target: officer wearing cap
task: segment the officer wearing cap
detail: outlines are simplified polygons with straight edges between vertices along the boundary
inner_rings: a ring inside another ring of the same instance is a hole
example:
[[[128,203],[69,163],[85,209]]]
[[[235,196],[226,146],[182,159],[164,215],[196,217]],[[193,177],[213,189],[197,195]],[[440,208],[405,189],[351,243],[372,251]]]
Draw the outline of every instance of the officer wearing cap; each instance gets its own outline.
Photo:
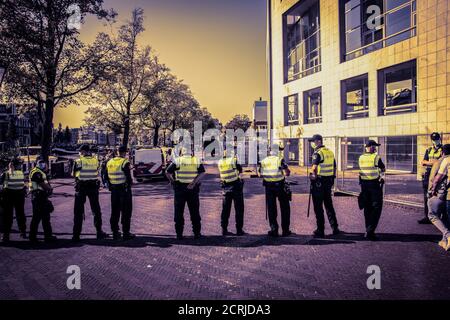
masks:
[[[243,229],[244,221],[244,197],[243,190],[244,182],[239,175],[242,173],[242,167],[238,162],[236,157],[224,151],[223,158],[219,160],[218,165],[223,193],[221,220],[222,232],[223,236],[232,235],[228,230],[228,227],[232,204],[234,201],[236,228],[237,232],[236,235],[241,236],[246,235]]]
[[[82,226],[85,216],[85,207],[84,209],[87,197],[89,200],[91,209],[94,216],[94,225],[96,229],[97,239],[103,239],[107,237],[107,235],[102,229],[102,214],[99,202],[99,193],[100,183],[98,179],[99,171],[99,162],[97,158],[92,155],[89,145],[82,145],[79,151],[81,157],[75,161],[73,168],[72,174],[75,179],[75,192],[74,215],[74,219],[73,236],[72,240],[76,242],[80,241],[80,237],[82,230]]]
[[[424,213],[425,217],[418,221],[419,224],[429,224],[431,223],[428,217],[429,212],[427,203],[428,203],[429,178],[430,176],[431,170],[434,164],[442,158],[443,152],[442,148],[443,148],[440,134],[435,132],[431,136],[432,146],[427,149],[425,153],[424,157],[422,161],[422,166],[425,167],[425,171],[423,175],[422,180],[424,195]]]
[[[266,204],[270,227],[271,229],[268,233],[269,236],[274,237],[279,237],[279,226],[277,220],[277,198],[280,205],[281,214],[282,236],[286,237],[291,235],[290,226],[290,200],[288,192],[286,190],[286,184],[285,177],[290,176],[290,170],[284,160],[279,157],[279,148],[277,145],[273,145],[270,150],[270,155],[261,161],[258,172],[263,179],[263,185],[265,188]]]
[[[312,158],[312,166],[310,175],[311,185],[311,192],[317,224],[317,228],[312,235],[317,238],[323,238],[325,234],[324,205],[326,211],[333,235],[338,235],[340,233],[332,198],[332,190],[336,176],[336,163],[334,153],[323,145],[323,136],[316,134],[309,140],[314,151]]]
[[[182,147],[180,151],[180,156],[175,158],[173,162],[169,166],[166,171],[166,177],[173,186],[174,190],[174,215],[175,229],[178,240],[182,240],[185,222],[184,217],[184,210],[187,202],[191,220],[195,240],[201,238],[201,219],[199,207],[200,203],[199,195],[200,191],[200,182],[205,174],[205,169],[203,165],[197,157],[190,154],[186,148]]]
[[[126,156],[127,152],[127,148],[124,146],[118,147],[118,155],[107,162],[107,175],[106,177],[109,188],[111,192],[111,215],[110,222],[114,240],[120,240],[122,237],[119,226],[119,221],[121,221],[123,234],[123,240],[130,240],[136,237],[130,232],[132,211],[132,190],[131,190],[133,182],[131,174],[131,166],[129,161]]]
[[[373,140],[369,140],[365,147],[365,153],[359,157],[359,161],[361,193],[362,200],[364,207],[364,212],[366,231],[365,238],[372,241],[378,240],[375,233],[377,227],[381,216],[383,204],[383,194],[384,176],[386,168],[380,157],[377,153],[377,148],[381,145]]]
[[[37,235],[39,223],[42,221],[45,242],[53,242],[58,239],[53,235],[51,223],[51,214],[54,210],[53,205],[49,199],[49,196],[54,192],[48,180],[46,172],[48,171],[46,162],[39,157],[37,159],[36,167],[32,169],[29,175],[29,188],[31,193],[33,216],[30,225],[29,240],[33,243],[38,242]]]
[[[13,222],[14,212],[15,211],[16,220],[20,234],[23,239],[26,239],[26,218],[24,210],[26,191],[24,174],[22,170],[22,161],[17,158],[9,163],[9,168],[0,177],[0,188],[2,188],[2,196],[4,200],[3,235],[3,242],[8,242],[10,239],[10,234]]]

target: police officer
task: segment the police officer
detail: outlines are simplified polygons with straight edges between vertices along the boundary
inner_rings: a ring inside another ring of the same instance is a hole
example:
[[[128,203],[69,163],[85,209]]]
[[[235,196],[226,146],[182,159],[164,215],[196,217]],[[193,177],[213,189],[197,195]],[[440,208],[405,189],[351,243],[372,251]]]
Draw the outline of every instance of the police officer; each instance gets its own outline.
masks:
[[[449,219],[450,205],[450,197],[448,190],[450,185],[449,181],[450,161],[450,144],[443,145],[443,157],[437,162],[433,166],[430,174],[430,178],[429,182],[430,186],[429,193],[430,198],[428,202],[429,210],[429,219],[433,224],[443,235],[443,237],[439,244],[445,251],[450,251],[450,232],[448,223]]]
[[[37,160],[36,167],[32,169],[29,175],[29,186],[31,193],[33,214],[30,226],[29,241],[34,243],[38,241],[37,236],[39,224],[42,220],[42,224],[44,232],[44,238],[45,242],[53,242],[58,239],[53,235],[51,223],[51,218],[50,214],[54,211],[53,206],[49,198],[53,191],[46,174],[47,169],[47,165],[42,159],[38,158]]]
[[[9,163],[9,169],[0,176],[0,184],[3,188],[4,209],[3,226],[3,242],[9,242],[10,238],[10,234],[13,222],[14,212],[15,212],[16,219],[20,234],[23,239],[26,239],[26,218],[24,210],[26,192],[24,180],[24,174],[22,170],[22,163],[19,159],[15,159]]]
[[[429,210],[428,209],[428,204],[427,206],[428,200],[429,180],[431,169],[434,163],[436,163],[442,156],[442,144],[441,137],[439,133],[433,133],[431,136],[431,140],[433,145],[426,150],[424,157],[422,161],[422,166],[426,167],[423,176],[423,181],[422,179],[423,184],[424,200],[424,211],[425,217],[417,222],[420,224],[429,224],[431,223],[428,217]]]
[[[189,210],[195,240],[201,238],[201,218],[199,210],[200,200],[199,202],[200,182],[205,173],[205,168],[197,157],[189,154],[188,153],[186,148],[181,148],[181,156],[174,159],[174,163],[170,164],[166,171],[166,175],[168,179],[173,186],[174,190],[174,215],[175,229],[178,241],[183,239],[184,221],[184,209],[187,202]]]
[[[219,160],[218,166],[223,193],[222,209],[221,218],[222,234],[225,236],[233,234],[228,231],[228,227],[231,210],[231,206],[234,201],[237,236],[242,236],[246,234],[243,229],[244,221],[244,197],[243,190],[244,182],[239,175],[242,173],[242,167],[238,162],[236,157],[231,155],[227,157],[227,152],[224,151],[223,159]]]
[[[285,177],[290,176],[290,171],[284,160],[279,157],[278,146],[274,145],[271,148],[269,156],[262,160],[259,166],[259,174],[263,179],[263,185],[265,189],[267,212],[271,229],[268,233],[269,236],[274,237],[279,237],[279,226],[277,220],[277,198],[280,204],[281,214],[282,236],[286,237],[291,235],[290,226],[290,200],[289,195],[286,189],[286,184]]]
[[[94,224],[97,234],[97,239],[103,239],[107,237],[106,233],[102,231],[102,214],[99,202],[99,193],[100,183],[98,179],[99,171],[99,160],[91,154],[89,145],[82,145],[80,149],[80,158],[75,161],[72,174],[75,178],[75,192],[74,214],[73,241],[79,242],[84,218],[86,198],[89,199],[91,209],[94,216]]]
[[[130,232],[132,211],[132,191],[131,189],[133,181],[131,175],[131,166],[129,161],[126,157],[127,151],[127,147],[121,146],[118,150],[118,155],[107,162],[107,177],[109,188],[111,192],[111,215],[110,222],[114,240],[120,240],[122,236],[119,227],[119,221],[121,219],[123,235],[123,240],[131,240],[136,236]]]
[[[338,235],[340,233],[332,198],[332,189],[334,185],[334,181],[336,176],[336,163],[334,153],[323,145],[323,137],[317,134],[313,136],[313,138],[309,140],[314,151],[312,158],[312,166],[310,175],[311,185],[311,191],[313,203],[317,224],[317,229],[313,232],[313,236],[317,238],[323,238],[325,235],[324,205],[326,210],[326,211],[333,235]]]
[[[377,152],[376,148],[381,145],[373,140],[369,140],[365,147],[365,153],[360,156],[359,160],[361,195],[364,206],[364,212],[366,231],[365,238],[371,241],[377,240],[375,233],[377,227],[381,216],[383,204],[383,191],[385,166]]]

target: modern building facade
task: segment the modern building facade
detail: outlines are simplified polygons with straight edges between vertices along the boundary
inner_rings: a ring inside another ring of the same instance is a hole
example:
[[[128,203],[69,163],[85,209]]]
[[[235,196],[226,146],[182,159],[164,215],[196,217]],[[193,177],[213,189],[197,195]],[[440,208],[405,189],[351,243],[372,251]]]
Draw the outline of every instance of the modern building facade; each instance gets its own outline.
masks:
[[[253,112],[253,117],[252,121],[253,127],[256,130],[267,130],[268,126],[268,101],[263,101],[261,97],[259,100],[254,102],[252,110]]]
[[[271,101],[269,113],[272,139],[286,144],[290,160],[303,165],[309,164],[311,152],[307,139],[318,132],[326,137],[325,142],[337,155],[340,169],[350,169],[356,167],[356,160],[363,149],[363,145],[369,138],[377,140],[383,145],[380,151],[390,170],[420,173],[420,161],[423,153],[430,143],[428,135],[435,131],[445,133],[450,131],[450,3],[445,0],[429,0],[425,1],[399,0],[268,0],[268,29],[270,88]],[[450,143],[450,136],[445,134],[445,139]]]

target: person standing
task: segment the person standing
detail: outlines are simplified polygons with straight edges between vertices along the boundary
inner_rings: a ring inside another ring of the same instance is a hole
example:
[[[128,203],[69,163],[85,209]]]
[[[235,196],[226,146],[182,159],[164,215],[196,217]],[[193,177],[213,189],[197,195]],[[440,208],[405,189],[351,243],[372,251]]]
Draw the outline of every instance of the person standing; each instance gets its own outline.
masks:
[[[227,152],[224,151],[223,159],[219,160],[218,165],[219,170],[223,196],[222,203],[221,224],[223,236],[233,235],[228,231],[228,227],[232,204],[234,201],[236,228],[236,236],[242,236],[246,234],[243,229],[244,221],[244,196],[243,191],[244,181],[241,179],[242,167],[237,161],[237,157],[233,156],[227,157]]]
[[[4,208],[3,227],[3,242],[9,242],[11,229],[13,224],[14,212],[15,211],[16,220],[20,234],[23,239],[27,239],[26,230],[26,218],[24,209],[26,193],[25,180],[24,174],[22,170],[22,162],[16,158],[9,163],[9,169],[0,176],[0,185],[3,189]]]
[[[118,155],[107,162],[107,178],[109,189],[111,192],[111,215],[110,222],[114,240],[120,240],[122,237],[119,226],[119,221],[121,221],[123,234],[123,240],[130,240],[135,238],[135,235],[130,232],[131,227],[132,207],[132,186],[133,182],[131,174],[131,166],[129,161],[126,157],[127,149],[124,145],[118,148]]]
[[[82,230],[82,226],[85,215],[85,207],[86,199],[88,198],[92,212],[94,216],[94,227],[95,225],[98,240],[107,238],[107,234],[102,229],[102,214],[99,201],[99,197],[100,181],[98,180],[99,170],[99,160],[91,154],[89,145],[83,145],[80,149],[80,158],[75,161],[72,174],[75,178],[75,192],[74,215],[74,219],[73,236],[72,240],[76,242],[80,241],[80,237]]]
[[[334,153],[323,145],[323,136],[316,134],[309,140],[314,151],[312,158],[312,166],[310,175],[311,185],[311,191],[314,209],[316,217],[317,229],[313,232],[313,236],[317,238],[321,238],[325,237],[325,231],[324,206],[326,211],[333,235],[338,235],[340,232],[332,198],[332,190],[336,176],[336,163]]]
[[[277,220],[277,198],[280,204],[281,216],[282,236],[286,237],[291,235],[290,226],[290,196],[287,191],[285,177],[290,176],[290,170],[284,160],[279,157],[278,146],[272,146],[270,152],[269,156],[262,160],[259,167],[259,174],[263,179],[263,186],[265,187],[266,207],[269,220],[270,228],[268,235],[272,237],[279,237],[279,226]]]
[[[438,230],[443,233],[443,239],[438,243],[445,251],[450,251],[450,232],[449,227],[446,222],[450,221],[450,196],[448,192],[450,185],[448,177],[450,169],[450,144],[446,144],[443,148],[443,158],[433,165],[430,175],[430,185],[429,194],[430,198],[428,202],[429,212],[429,219]]]
[[[29,238],[30,242],[34,243],[38,242],[37,235],[39,223],[42,221],[45,242],[53,242],[58,239],[53,234],[51,223],[51,214],[54,210],[53,205],[48,197],[52,194],[53,190],[49,182],[46,174],[47,168],[47,164],[42,159],[38,158],[37,160],[36,167],[32,169],[29,175],[29,184],[32,200],[32,206],[33,214],[30,226]]]
[[[422,177],[423,190],[424,196],[424,218],[418,220],[418,224],[430,224],[431,222],[428,216],[429,211],[428,210],[428,200],[429,182],[430,174],[432,167],[442,156],[442,143],[440,134],[435,132],[431,136],[432,146],[427,149],[421,164],[425,167],[425,171]]]
[[[174,218],[176,235],[178,240],[182,240],[185,221],[184,218],[184,211],[186,203],[187,203],[189,210],[195,240],[201,238],[201,218],[199,209],[200,203],[199,197],[200,189],[200,182],[205,174],[205,169],[203,165],[197,157],[192,155],[188,154],[186,148],[182,148],[180,157],[176,157],[166,170],[166,177],[173,186],[174,190]]]
[[[364,212],[366,231],[365,238],[371,241],[377,240],[375,233],[377,227],[381,216],[383,204],[383,194],[384,176],[386,168],[378,153],[376,148],[381,145],[373,140],[369,140],[365,147],[365,152],[359,159],[361,194],[364,206]]]

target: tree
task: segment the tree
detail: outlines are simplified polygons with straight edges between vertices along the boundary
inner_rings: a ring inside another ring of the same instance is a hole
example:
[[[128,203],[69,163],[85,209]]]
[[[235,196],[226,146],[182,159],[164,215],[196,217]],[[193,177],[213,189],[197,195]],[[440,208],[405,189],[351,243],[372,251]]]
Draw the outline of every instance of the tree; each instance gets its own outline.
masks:
[[[63,142],[63,138],[62,125],[63,124],[59,123],[57,131],[54,138],[54,142],[57,143],[61,143]]]
[[[143,10],[139,8],[133,10],[131,19],[119,28],[119,32],[118,37],[115,41],[114,54],[111,58],[112,68],[108,71],[108,75],[97,84],[91,92],[91,96],[96,103],[97,106],[90,108],[88,111],[89,116],[88,121],[95,123],[101,121],[114,131],[123,133],[123,138],[122,145],[128,146],[132,126],[135,119],[141,113],[140,108],[143,104],[143,89],[150,80],[151,74],[155,72],[154,68],[159,65],[156,62],[156,57],[152,56],[151,47],[140,48],[138,39],[144,30],[143,23]]]
[[[63,139],[66,144],[71,144],[72,139],[72,135],[71,131],[67,125],[64,132],[64,139]]]
[[[1,31],[0,42],[0,55],[6,57],[9,68],[6,81],[10,96],[25,97],[37,104],[38,113],[43,123],[41,141],[43,158],[47,161],[50,153],[54,108],[76,103],[75,97],[90,88],[102,77],[109,64],[111,49],[111,44],[108,37],[103,34],[99,34],[96,40],[91,46],[87,46],[78,40],[79,31],[70,24],[74,16],[82,24],[87,15],[92,15],[110,21],[116,16],[115,12],[105,10],[102,5],[103,0],[78,0],[75,6],[73,0],[0,0],[0,27]]]
[[[226,129],[231,129],[236,130],[241,129],[245,132],[251,125],[251,121],[247,115],[236,115],[225,125]]]

